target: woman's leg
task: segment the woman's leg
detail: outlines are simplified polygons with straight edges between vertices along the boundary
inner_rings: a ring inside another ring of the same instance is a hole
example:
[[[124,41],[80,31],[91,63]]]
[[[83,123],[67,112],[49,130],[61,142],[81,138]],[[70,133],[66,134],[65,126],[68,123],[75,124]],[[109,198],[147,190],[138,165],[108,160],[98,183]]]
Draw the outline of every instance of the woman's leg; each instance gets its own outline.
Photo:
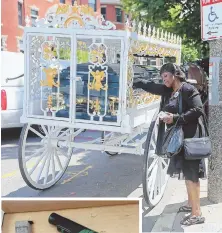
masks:
[[[186,187],[188,196],[188,206],[191,207],[192,205],[191,200],[191,196],[189,186],[187,180],[185,180]]]
[[[199,216],[201,215],[200,206],[200,184],[198,180],[198,182],[194,182],[189,180],[186,180],[187,187],[188,193],[188,198],[190,195],[190,202],[192,209],[192,216],[195,215],[195,216]]]
[[[197,208],[199,215],[201,215],[200,204],[200,181],[199,181],[195,183],[196,185],[196,191],[197,193],[196,192],[197,202]]]

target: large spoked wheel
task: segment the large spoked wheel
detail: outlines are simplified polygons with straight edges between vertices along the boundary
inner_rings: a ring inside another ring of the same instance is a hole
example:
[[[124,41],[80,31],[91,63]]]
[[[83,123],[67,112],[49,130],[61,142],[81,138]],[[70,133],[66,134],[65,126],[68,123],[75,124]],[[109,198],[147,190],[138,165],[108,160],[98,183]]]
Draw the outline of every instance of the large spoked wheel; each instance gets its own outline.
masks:
[[[47,189],[56,184],[61,178],[65,172],[69,164],[71,157],[72,153],[72,149],[70,146],[66,147],[58,147],[58,140],[63,140],[68,142],[72,140],[72,129],[63,128],[55,126],[51,126],[41,125],[41,130],[38,129],[37,125],[26,124],[23,128],[20,138],[18,160],[19,158],[19,165],[22,176],[27,185],[34,189],[38,190],[42,190]]]
[[[148,133],[146,142],[146,146],[144,156],[143,179],[143,191],[145,200],[150,207],[153,207],[158,204],[161,199],[162,199],[169,177],[169,175],[167,175],[167,171],[169,164],[169,159],[161,157],[160,157],[155,153],[157,141],[158,131],[159,126],[158,111],[154,114],[151,125],[150,125]]]

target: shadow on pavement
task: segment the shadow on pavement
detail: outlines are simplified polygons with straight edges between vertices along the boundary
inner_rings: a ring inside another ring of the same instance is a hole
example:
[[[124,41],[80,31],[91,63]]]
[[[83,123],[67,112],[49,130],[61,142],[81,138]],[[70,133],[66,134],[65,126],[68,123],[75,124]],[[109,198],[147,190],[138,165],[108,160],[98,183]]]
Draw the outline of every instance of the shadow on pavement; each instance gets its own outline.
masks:
[[[134,155],[125,155],[123,154],[115,156],[109,156],[104,153],[90,151],[76,162],[78,165],[72,165],[72,159],[70,165],[60,181],[54,186],[47,190],[41,191],[37,191],[33,190],[27,186],[21,188],[8,194],[4,197],[28,197],[32,196],[43,197],[126,197],[141,184],[142,170],[142,158]]]

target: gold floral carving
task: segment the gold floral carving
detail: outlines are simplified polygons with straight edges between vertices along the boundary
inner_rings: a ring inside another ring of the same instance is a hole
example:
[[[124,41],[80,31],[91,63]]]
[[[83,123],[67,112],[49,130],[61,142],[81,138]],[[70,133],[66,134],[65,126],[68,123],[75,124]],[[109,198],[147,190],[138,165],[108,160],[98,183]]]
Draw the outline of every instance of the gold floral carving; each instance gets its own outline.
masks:
[[[51,45],[47,43],[43,48],[43,59],[47,60],[51,60],[57,56],[57,52],[54,45]]]
[[[52,102],[53,104],[52,97],[53,96],[49,95],[47,101],[47,105],[48,109],[51,109],[52,107]]]
[[[104,44],[92,44],[90,47],[90,62],[95,63],[97,63],[102,64],[106,62],[106,48]]]
[[[180,53],[179,49],[174,49],[161,46],[163,45],[153,44],[148,42],[140,41],[134,41],[134,43],[132,43],[132,53],[135,54],[141,55],[156,56],[165,56],[177,57]]]
[[[77,21],[82,28],[83,26],[84,28],[85,24],[82,18],[82,15],[86,15],[96,17],[97,15],[92,8],[87,5],[78,5],[76,1],[74,4],[74,6],[71,6],[67,4],[60,4],[57,9],[56,14],[67,14],[68,17],[67,18],[64,24],[65,27],[69,27],[67,26],[73,21]]]
[[[115,108],[115,104],[118,103],[119,100],[118,97],[109,97],[110,102],[109,105],[109,112],[110,112],[112,116],[116,116],[117,114],[117,110]]]
[[[64,14],[68,13],[69,9],[69,5],[64,4],[60,4],[57,9],[56,13],[57,15],[60,14]]]
[[[100,113],[101,108],[99,99],[97,99],[93,101],[89,101],[91,102],[91,108],[94,112],[95,113],[99,115]]]

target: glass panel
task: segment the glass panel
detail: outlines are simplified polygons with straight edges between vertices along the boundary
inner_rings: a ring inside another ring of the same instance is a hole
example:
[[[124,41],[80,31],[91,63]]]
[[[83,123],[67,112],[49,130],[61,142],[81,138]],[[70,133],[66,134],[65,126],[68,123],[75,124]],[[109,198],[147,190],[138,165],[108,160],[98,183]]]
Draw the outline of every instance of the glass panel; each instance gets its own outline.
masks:
[[[103,16],[106,21],[106,8],[104,7],[101,8],[101,13]]]
[[[30,60],[29,61],[29,77],[28,110],[29,115],[35,115],[54,118],[59,117],[68,118],[70,105],[69,99],[70,93],[70,79],[71,39],[67,37],[43,36],[29,36],[30,40],[29,47]]]
[[[116,8],[116,21],[118,22],[122,22],[122,10],[120,8]]]
[[[94,11],[98,10],[96,8],[96,0],[89,0],[88,3],[89,6],[93,9],[94,9]]]
[[[39,16],[38,15],[38,11],[31,9],[31,15]]]
[[[23,16],[22,7],[22,3],[18,2],[18,23],[21,27],[23,24]]]
[[[23,40],[19,40],[19,45],[20,51],[23,51]]]
[[[77,44],[77,54],[78,62],[77,67],[76,98],[76,119],[98,121],[117,122],[117,116],[119,109],[119,89],[120,67],[121,40],[105,39],[104,42],[97,43],[98,38],[94,40],[90,39],[78,39]]]

